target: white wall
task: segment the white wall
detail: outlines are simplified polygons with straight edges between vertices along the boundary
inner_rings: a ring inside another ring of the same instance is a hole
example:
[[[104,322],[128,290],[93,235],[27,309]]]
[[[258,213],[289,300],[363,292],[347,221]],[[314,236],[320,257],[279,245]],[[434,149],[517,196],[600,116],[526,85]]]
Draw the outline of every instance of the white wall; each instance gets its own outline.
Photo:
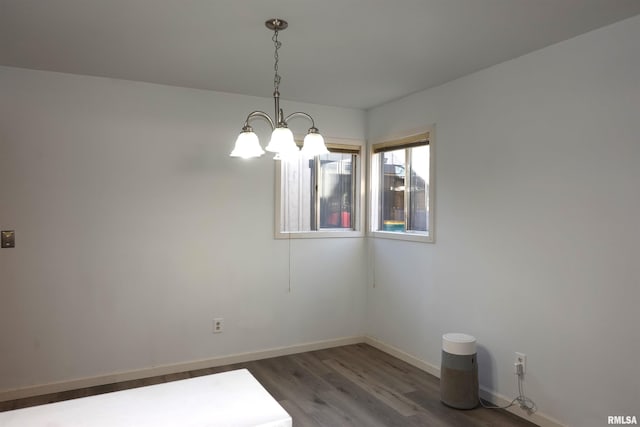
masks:
[[[273,100],[133,82],[0,67],[0,229],[16,229],[16,249],[0,249],[0,391],[28,386],[339,338],[362,335],[366,287],[364,239],[274,240],[274,162],[268,157],[249,162],[228,157],[246,114],[257,108],[271,112]],[[285,111],[309,111],[327,136],[364,139],[365,123],[363,111],[284,102]],[[225,317],[225,333],[212,335],[212,318]],[[267,138],[266,124],[254,126],[261,137]],[[289,294],[289,255],[291,259],[291,290]]]
[[[368,115],[368,136],[372,141],[430,124],[436,125],[436,244],[421,244],[377,239],[370,243],[376,282],[368,285],[368,334],[435,366],[440,364],[441,334],[448,332],[467,332],[478,338],[481,386],[510,398],[518,394],[512,367],[515,350],[528,354],[525,393],[535,400],[541,412],[571,426],[606,426],[608,415],[640,415],[640,332],[637,313],[640,300],[640,165],[640,17],[636,17],[371,110]]]
[[[368,252],[373,271],[365,299],[365,244],[362,239],[273,240],[273,163],[266,158],[248,163],[227,157],[245,114],[256,108],[272,110],[268,99],[105,79],[0,67],[0,229],[16,229],[16,249],[0,249],[0,390],[368,333],[376,338],[436,366],[440,363],[440,334],[456,330],[474,334],[480,342],[481,385],[497,393],[513,397],[517,390],[511,367],[514,350],[529,354],[526,390],[544,413],[572,426],[605,425],[607,415],[639,415],[640,371],[636,360],[640,350],[637,311],[640,276],[637,243],[640,239],[640,166],[640,18],[633,18],[367,112],[370,140],[436,124],[436,244],[424,244],[374,239]],[[329,137],[363,138],[364,112],[284,102],[284,109],[309,111]],[[211,319],[216,316],[226,317],[225,333],[211,335]],[[292,293],[287,292],[290,255]]]

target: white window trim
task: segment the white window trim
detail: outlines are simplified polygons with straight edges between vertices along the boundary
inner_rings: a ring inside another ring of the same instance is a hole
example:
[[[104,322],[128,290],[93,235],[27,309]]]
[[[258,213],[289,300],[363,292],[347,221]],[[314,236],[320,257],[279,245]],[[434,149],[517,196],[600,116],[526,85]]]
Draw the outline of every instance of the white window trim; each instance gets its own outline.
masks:
[[[365,169],[367,163],[364,159],[367,154],[366,149],[366,143],[361,140],[335,138],[325,137],[325,143],[330,146],[333,145],[342,145],[359,147],[360,153],[357,157],[356,168],[359,179],[356,179],[355,198],[355,206],[356,214],[353,230],[327,229],[315,231],[291,232],[282,232],[280,223],[281,213],[281,161],[274,161],[275,165],[275,202],[274,239],[294,239],[317,238],[356,238],[365,236],[364,228],[365,220],[365,202],[366,188],[365,181],[367,176]],[[295,141],[301,142],[304,136],[301,137],[296,134]]]
[[[378,139],[368,144],[367,155],[367,165],[369,171],[367,193],[368,198],[367,221],[367,237],[428,243],[435,243],[435,196],[436,192],[435,179],[435,124],[426,128],[416,129],[412,131],[398,135]],[[373,209],[378,209],[372,205],[376,197],[373,193],[374,169],[371,164],[373,159],[373,146],[389,142],[402,141],[424,133],[428,133],[430,155],[429,162],[429,184],[430,190],[428,208],[429,210],[428,223],[429,234],[413,231],[395,232],[374,230],[375,225],[371,221]]]

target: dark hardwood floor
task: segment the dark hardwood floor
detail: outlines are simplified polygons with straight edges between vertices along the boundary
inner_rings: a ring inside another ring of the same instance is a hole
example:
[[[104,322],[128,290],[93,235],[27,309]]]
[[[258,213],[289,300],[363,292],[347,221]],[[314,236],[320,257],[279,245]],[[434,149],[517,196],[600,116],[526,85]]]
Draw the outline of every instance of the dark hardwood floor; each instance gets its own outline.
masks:
[[[446,407],[439,401],[439,380],[432,376],[394,357],[365,344],[358,344],[256,361],[93,387],[4,402],[0,402],[0,411],[8,410],[171,381],[243,368],[247,368],[292,417],[294,427],[341,426],[385,427],[440,426],[472,427],[481,426],[535,426],[503,410],[479,408],[471,410],[457,410]]]

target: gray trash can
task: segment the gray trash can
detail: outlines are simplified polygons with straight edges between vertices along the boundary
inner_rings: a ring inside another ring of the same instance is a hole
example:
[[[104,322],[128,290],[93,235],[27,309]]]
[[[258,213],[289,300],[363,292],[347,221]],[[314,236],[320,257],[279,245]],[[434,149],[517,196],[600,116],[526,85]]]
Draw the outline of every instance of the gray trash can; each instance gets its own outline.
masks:
[[[440,387],[442,404],[459,409],[473,409],[479,404],[478,387],[478,378],[476,344],[476,340],[473,336],[457,333],[448,333],[443,335]]]

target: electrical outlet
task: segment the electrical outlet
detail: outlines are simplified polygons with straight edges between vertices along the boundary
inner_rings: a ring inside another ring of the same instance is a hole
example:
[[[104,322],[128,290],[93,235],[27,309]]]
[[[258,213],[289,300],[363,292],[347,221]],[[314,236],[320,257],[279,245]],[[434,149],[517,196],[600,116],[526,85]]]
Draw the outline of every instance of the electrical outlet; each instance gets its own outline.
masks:
[[[222,318],[214,318],[213,321],[213,333],[222,333],[223,331],[224,319]]]
[[[15,246],[15,231],[13,230],[4,230],[0,232],[1,236],[1,247],[4,248],[14,248]]]
[[[515,352],[515,359],[514,366],[516,366],[516,373],[518,373],[517,369],[517,365],[521,363],[522,369],[522,374],[523,376],[526,372],[526,364],[527,358],[526,354],[518,352]]]

